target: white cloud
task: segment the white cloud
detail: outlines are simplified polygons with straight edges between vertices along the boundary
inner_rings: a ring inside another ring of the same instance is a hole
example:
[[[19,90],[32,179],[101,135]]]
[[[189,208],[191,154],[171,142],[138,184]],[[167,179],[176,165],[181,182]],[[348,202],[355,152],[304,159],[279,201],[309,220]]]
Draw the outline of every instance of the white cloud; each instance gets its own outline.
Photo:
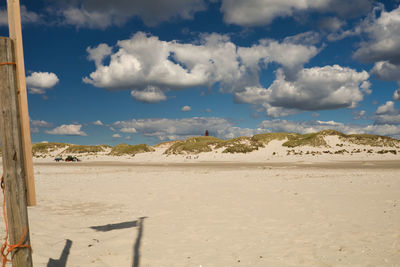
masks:
[[[360,46],[354,54],[355,58],[365,62],[388,61],[393,64],[400,65],[400,7],[389,12],[386,12],[383,5],[379,5],[374,11],[360,26],[363,32],[368,35],[368,40],[360,43]],[[376,15],[380,13],[380,17]]]
[[[393,101],[387,101],[385,104],[378,107],[376,113],[378,115],[389,114],[393,114],[395,112],[394,103]]]
[[[59,81],[59,80],[56,74],[47,72],[34,72],[29,75],[31,76],[26,77],[26,81],[29,92],[29,93],[34,94],[45,94],[46,90],[48,90],[54,87]]]
[[[186,105],[182,107],[181,110],[181,111],[186,112],[191,111],[191,107]]]
[[[38,133],[40,132],[40,128],[48,128],[52,127],[52,124],[43,120],[32,120],[31,118],[30,123],[30,129],[32,133]]]
[[[299,122],[284,120],[266,120],[259,124],[259,127],[272,132],[295,132],[303,134],[308,133],[316,132],[328,129],[333,129],[342,132],[346,134],[373,134],[389,136],[397,137],[400,136],[400,126],[398,125],[385,124],[379,125],[368,125],[346,124],[333,121],[305,121]]]
[[[101,120],[96,120],[98,121],[93,122],[93,124],[99,126],[103,126],[104,125]]]
[[[389,81],[399,81],[400,83],[400,64],[396,65],[391,63],[388,61],[379,61],[374,64],[374,66],[371,71],[371,74],[375,75],[378,79]]]
[[[224,15],[225,22],[245,26],[269,25],[276,17],[283,17],[294,16],[300,13],[309,12],[331,13],[335,13],[339,16],[344,17],[354,17],[362,14],[368,12],[373,1],[371,0],[355,0],[351,1],[345,0],[303,0],[299,1],[287,0],[222,0],[221,10]]]
[[[20,9],[21,13],[21,22],[24,24],[34,24],[41,23],[41,17],[37,13],[30,11],[27,10],[26,6],[22,5],[21,5]],[[0,27],[3,26],[8,26],[8,19],[7,10],[3,9],[1,9],[0,12]]]
[[[121,135],[119,134],[113,134],[112,137],[115,138],[121,138]]]
[[[400,88],[399,88],[396,90],[395,91],[393,95],[393,99],[397,101],[400,101]]]
[[[167,99],[165,95],[162,90],[154,86],[147,86],[143,91],[137,90],[132,90],[131,92],[131,96],[137,100],[142,102],[149,103],[157,103],[163,101]]]
[[[374,120],[375,118],[375,124],[380,125],[385,124],[400,125],[400,109],[396,109],[395,107],[395,103],[392,101],[387,101],[386,103],[378,107],[373,118]]]
[[[86,51],[88,52],[88,59],[94,61],[96,66],[97,67],[101,65],[105,57],[106,57],[112,54],[112,47],[111,47],[106,44],[102,43],[103,44],[100,44],[96,47],[95,48],[87,47]]]
[[[62,125],[51,130],[46,131],[47,134],[59,135],[63,135],[82,136],[87,136],[87,134],[85,132],[81,131],[82,125],[78,124],[72,124],[68,125]]]
[[[124,127],[120,129],[121,132],[126,133],[136,133],[137,131],[135,128],[131,127]]]
[[[346,21],[340,19],[336,17],[325,17],[319,21],[319,27],[324,30],[331,32],[337,32],[342,29],[342,27],[346,25]]]
[[[137,16],[141,18],[147,26],[154,26],[161,22],[177,18],[186,19],[193,19],[193,14],[206,8],[205,0],[171,0],[167,1],[151,0],[141,1],[119,0],[115,1],[103,0],[78,0],[65,3],[65,5],[56,9],[60,10],[64,19],[64,23],[80,27],[97,28],[104,29],[110,26],[115,25],[120,26],[127,22],[130,18]]]
[[[231,138],[244,135],[248,136],[263,132],[259,129],[252,129],[236,127],[233,123],[223,118],[207,117],[193,117],[195,118],[173,119],[142,119],[126,121],[119,121],[113,124],[114,126],[120,128],[122,133],[122,129],[127,129],[132,128],[136,129],[137,133],[152,137],[158,138],[160,140],[173,140],[186,138],[192,136],[199,136],[204,135],[205,130],[207,130],[215,136],[221,138]]]
[[[345,108],[354,108],[363,98],[363,93],[369,93],[369,84],[365,82],[370,77],[366,71],[358,72],[352,69],[343,67],[336,65],[332,66],[306,68],[299,71],[295,81],[287,81],[285,75],[280,68],[276,73],[276,79],[271,86],[267,89],[259,87],[246,87],[244,91],[235,93],[235,100],[238,102],[260,105],[266,109],[268,115],[274,117],[289,115],[294,114],[300,111],[306,111]]]
[[[52,125],[52,124],[43,120],[30,120],[30,125],[34,127],[51,127]]]
[[[122,89],[133,90],[132,95],[138,99],[146,99],[150,92],[161,99],[162,96],[159,91],[154,90],[149,92],[149,88],[157,88],[163,91],[184,89],[199,86],[210,87],[218,82],[221,91],[229,93],[242,90],[247,86],[254,86],[259,85],[259,74],[262,68],[266,68],[268,63],[276,62],[282,65],[287,72],[295,72],[319,52],[316,46],[296,44],[301,40],[311,41],[313,34],[309,33],[286,39],[282,42],[271,40],[261,40],[258,44],[251,47],[239,47],[230,41],[228,36],[216,34],[202,34],[196,44],[160,41],[157,37],[138,32],[130,39],[117,42],[118,51],[110,55],[110,63],[106,65],[101,65],[104,53],[100,53],[100,56],[91,56],[91,60],[95,61],[96,71],[83,79],[85,83],[111,90],[118,90]],[[100,47],[90,48],[90,51],[96,51]]]

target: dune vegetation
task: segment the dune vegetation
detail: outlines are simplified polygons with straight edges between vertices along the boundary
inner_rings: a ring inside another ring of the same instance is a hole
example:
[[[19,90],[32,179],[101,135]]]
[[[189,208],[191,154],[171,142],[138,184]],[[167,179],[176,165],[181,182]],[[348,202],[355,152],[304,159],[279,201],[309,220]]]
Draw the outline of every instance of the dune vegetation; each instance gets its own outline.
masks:
[[[220,139],[215,137],[209,136],[199,136],[197,137],[192,137],[182,141],[178,141],[169,147],[164,153],[165,154],[184,154],[182,153],[197,154],[203,152],[208,152],[212,151],[212,149],[220,143],[224,141]]]
[[[32,145],[32,154],[35,155],[39,154],[48,153],[54,151],[58,149],[64,148],[68,146],[68,144],[62,143],[52,142],[48,142],[50,143],[36,143]]]
[[[110,147],[111,149],[111,146],[105,145],[71,145],[63,152],[66,153],[72,154],[79,153],[77,154],[84,153],[93,153],[104,152],[107,147]]]
[[[127,155],[131,155],[133,156],[139,153],[150,152],[154,151],[155,150],[151,147],[145,144],[132,145],[126,144],[120,144],[113,147],[112,148],[110,153],[108,154],[111,155],[116,156]]]
[[[356,134],[344,135],[344,133],[340,139],[354,144],[363,145],[367,145],[376,147],[378,146],[393,147],[400,148],[400,140],[385,136],[374,135],[368,134]]]

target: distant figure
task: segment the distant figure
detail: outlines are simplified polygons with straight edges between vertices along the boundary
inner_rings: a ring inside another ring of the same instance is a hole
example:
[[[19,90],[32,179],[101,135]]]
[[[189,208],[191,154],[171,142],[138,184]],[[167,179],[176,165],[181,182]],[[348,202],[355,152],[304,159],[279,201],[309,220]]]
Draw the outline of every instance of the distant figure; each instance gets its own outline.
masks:
[[[207,129],[205,132],[205,136],[209,136],[209,133]]]

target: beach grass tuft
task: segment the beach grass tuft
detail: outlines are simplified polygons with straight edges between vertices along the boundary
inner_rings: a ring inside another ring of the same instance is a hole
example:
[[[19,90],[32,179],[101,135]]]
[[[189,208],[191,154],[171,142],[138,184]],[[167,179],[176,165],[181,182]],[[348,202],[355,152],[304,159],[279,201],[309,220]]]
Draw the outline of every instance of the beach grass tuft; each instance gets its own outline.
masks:
[[[153,148],[145,144],[132,145],[126,144],[120,144],[113,147],[112,148],[110,153],[108,154],[111,155],[115,156],[128,155],[133,155],[133,156],[139,153],[149,152],[153,152],[154,150]]]
[[[215,137],[209,136],[199,136],[197,137],[193,137],[186,139],[188,140],[178,141],[176,142],[167,149],[164,153],[165,154],[197,154],[203,152],[208,152],[212,151],[213,147],[217,146],[220,143],[224,141],[220,139]]]

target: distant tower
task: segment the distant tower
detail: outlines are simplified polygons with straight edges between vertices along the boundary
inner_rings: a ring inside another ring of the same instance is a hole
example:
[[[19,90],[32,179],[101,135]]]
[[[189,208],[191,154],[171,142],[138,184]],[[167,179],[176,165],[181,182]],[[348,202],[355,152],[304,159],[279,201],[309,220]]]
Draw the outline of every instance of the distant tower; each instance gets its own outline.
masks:
[[[205,136],[209,136],[209,133],[207,129],[205,132]]]

